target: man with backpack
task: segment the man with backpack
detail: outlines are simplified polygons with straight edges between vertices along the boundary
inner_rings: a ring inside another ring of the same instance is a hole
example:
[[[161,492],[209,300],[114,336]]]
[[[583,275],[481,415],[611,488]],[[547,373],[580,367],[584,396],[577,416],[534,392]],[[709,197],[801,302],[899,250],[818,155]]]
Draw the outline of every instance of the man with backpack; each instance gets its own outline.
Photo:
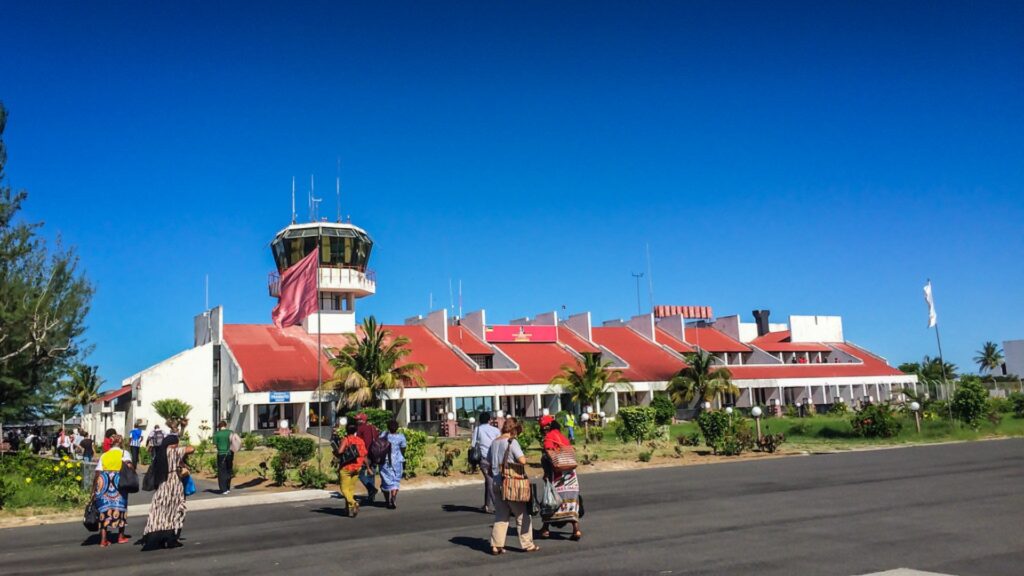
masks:
[[[376,475],[379,464],[370,462],[370,459],[366,459],[359,472],[359,480],[367,488],[367,504],[373,504],[375,497],[378,492],[376,485]],[[356,434],[362,441],[368,453],[371,448],[375,440],[379,439],[380,435],[380,431],[372,424],[368,422],[368,418],[366,414],[361,412],[356,417],[357,430]]]

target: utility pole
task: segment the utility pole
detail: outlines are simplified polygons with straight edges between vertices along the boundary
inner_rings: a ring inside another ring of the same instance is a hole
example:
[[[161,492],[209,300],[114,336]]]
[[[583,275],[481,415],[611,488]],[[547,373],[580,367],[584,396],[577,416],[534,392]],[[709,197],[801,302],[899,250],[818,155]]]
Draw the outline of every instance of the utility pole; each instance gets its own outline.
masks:
[[[635,278],[636,282],[637,303],[638,309],[638,315],[642,314],[642,310],[640,292],[640,279],[644,276],[644,272],[636,273],[634,272],[630,274]]]

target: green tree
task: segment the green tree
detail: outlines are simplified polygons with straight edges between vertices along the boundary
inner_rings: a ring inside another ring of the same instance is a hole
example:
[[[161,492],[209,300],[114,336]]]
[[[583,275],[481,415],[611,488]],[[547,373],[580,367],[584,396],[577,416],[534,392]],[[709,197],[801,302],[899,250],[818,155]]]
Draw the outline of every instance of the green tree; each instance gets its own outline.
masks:
[[[912,362],[900,364],[898,369],[907,374],[913,374],[917,376],[919,382],[923,384],[928,392],[930,399],[940,398],[939,390],[948,382],[953,382],[958,376],[959,369],[955,364],[947,362],[943,363],[938,359],[926,355],[921,362]]]
[[[982,350],[976,352],[974,359],[975,363],[979,365],[979,372],[987,372],[991,378],[994,387],[998,390],[998,385],[996,379],[996,372],[1000,367],[1004,360],[1003,352],[996,343],[989,341],[984,343]]]
[[[732,374],[730,370],[723,366],[716,366],[714,357],[703,349],[686,355],[687,365],[669,380],[667,388],[674,403],[678,406],[687,406],[695,399],[704,402],[708,402],[714,400],[721,404],[721,397],[725,394],[739,394],[739,390],[731,381]]]
[[[171,398],[154,401],[152,405],[157,414],[172,426],[187,420],[189,414],[192,408],[192,406],[178,399]]]
[[[60,402],[61,409],[69,412],[73,412],[99,399],[99,391],[104,381],[98,374],[98,367],[81,364],[77,364],[71,369],[68,379],[61,382],[63,393],[63,397]]]
[[[404,398],[404,389],[408,386],[426,386],[422,375],[426,368],[423,364],[406,360],[412,351],[409,347],[409,339],[403,336],[393,337],[390,332],[376,322],[375,316],[364,319],[361,334],[346,334],[348,341],[343,348],[335,350],[335,357],[329,361],[334,370],[333,377],[324,384],[341,393],[341,404],[339,408],[356,409],[377,400],[387,391],[397,390],[400,398]]]
[[[573,402],[583,405],[590,405],[598,409],[602,399],[606,396],[619,390],[630,391],[632,387],[622,374],[621,370],[611,368],[613,362],[606,360],[602,360],[600,354],[588,353],[583,353],[583,362],[578,360],[575,366],[562,365],[560,374],[551,379],[550,385],[560,387],[562,392],[570,395]]]
[[[16,217],[28,195],[25,191],[14,191],[5,183],[6,150],[2,139],[7,117],[6,109],[0,103],[0,418],[29,418],[42,415],[55,403],[60,390],[59,381],[85,352],[81,339],[93,291],[88,281],[77,271],[78,259],[73,249],[64,249],[59,238],[52,248],[38,235],[42,223],[23,222]]]
[[[978,428],[987,409],[988,391],[978,377],[965,376],[960,381],[957,389],[953,396],[951,407],[955,416],[965,424],[973,428]]]

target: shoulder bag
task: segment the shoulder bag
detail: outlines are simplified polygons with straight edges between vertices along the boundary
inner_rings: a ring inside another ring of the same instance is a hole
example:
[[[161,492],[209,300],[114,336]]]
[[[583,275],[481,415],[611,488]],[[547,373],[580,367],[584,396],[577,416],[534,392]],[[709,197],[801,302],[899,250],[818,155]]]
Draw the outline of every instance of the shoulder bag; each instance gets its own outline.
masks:
[[[547,455],[555,472],[562,473],[577,469],[577,462],[574,448],[571,446],[564,446],[559,446],[554,449],[546,450]]]
[[[132,468],[123,464],[119,477],[118,487],[119,491],[130,494],[139,492],[140,486],[139,478],[137,472]]]
[[[359,459],[359,452],[356,445],[344,441],[337,457],[340,468],[354,462]]]
[[[532,494],[529,480],[526,473],[525,465],[509,460],[510,447],[512,439],[510,439],[507,444],[502,466],[502,496],[505,501],[510,502],[530,502]]]
[[[99,529],[99,524],[100,520],[99,516],[99,512],[95,502],[95,496],[88,501],[84,512],[83,525],[90,532],[97,532]]]

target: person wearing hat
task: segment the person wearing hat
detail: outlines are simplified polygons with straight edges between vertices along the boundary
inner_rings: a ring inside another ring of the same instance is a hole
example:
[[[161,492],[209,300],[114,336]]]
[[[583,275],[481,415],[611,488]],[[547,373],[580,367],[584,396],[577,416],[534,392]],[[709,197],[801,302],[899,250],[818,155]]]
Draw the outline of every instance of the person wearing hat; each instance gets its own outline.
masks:
[[[373,504],[376,495],[379,491],[376,486],[376,475],[377,471],[374,465],[366,458],[359,472],[359,476],[360,482],[367,488],[367,504]],[[381,433],[374,425],[368,422],[368,418],[365,413],[361,412],[356,415],[357,430],[356,434],[363,442],[366,448],[369,449],[375,439],[379,437]]]
[[[562,527],[568,524],[572,527],[571,539],[577,541],[581,539],[582,533],[579,527],[582,503],[576,470],[561,471],[555,470],[548,452],[570,447],[570,441],[560,431],[560,425],[550,414],[540,417],[539,423],[542,435],[543,452],[541,461],[545,480],[549,482],[559,497],[560,505],[554,510],[542,510],[541,519],[543,524],[539,534],[540,538],[550,538],[550,527]]]

